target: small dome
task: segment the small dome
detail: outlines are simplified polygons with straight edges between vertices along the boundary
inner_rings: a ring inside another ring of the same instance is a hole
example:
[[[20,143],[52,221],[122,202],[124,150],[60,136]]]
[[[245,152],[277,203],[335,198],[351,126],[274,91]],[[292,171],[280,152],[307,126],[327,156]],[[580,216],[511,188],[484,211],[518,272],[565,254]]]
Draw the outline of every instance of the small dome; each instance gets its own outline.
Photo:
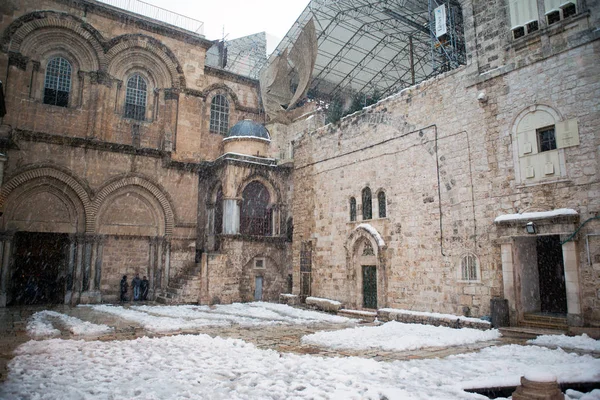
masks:
[[[244,120],[240,121],[233,126],[225,136],[224,140],[225,139],[237,137],[252,137],[270,140],[270,136],[266,128],[262,125],[249,119]]]

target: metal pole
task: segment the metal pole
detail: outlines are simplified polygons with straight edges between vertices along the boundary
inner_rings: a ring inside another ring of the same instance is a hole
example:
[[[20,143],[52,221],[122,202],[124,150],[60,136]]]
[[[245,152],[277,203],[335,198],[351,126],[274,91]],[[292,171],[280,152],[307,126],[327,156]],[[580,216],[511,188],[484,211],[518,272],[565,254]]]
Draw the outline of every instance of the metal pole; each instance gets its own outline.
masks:
[[[413,40],[412,36],[413,35],[409,36],[409,55],[410,61],[411,75],[411,79],[412,85],[415,85],[415,76],[414,59],[414,55]]]

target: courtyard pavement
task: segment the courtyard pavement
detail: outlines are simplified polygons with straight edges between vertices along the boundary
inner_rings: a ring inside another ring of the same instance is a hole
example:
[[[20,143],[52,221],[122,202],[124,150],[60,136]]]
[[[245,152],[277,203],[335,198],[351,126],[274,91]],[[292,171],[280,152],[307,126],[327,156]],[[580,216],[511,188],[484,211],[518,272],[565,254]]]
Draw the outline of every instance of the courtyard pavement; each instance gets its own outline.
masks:
[[[427,348],[409,351],[355,350],[344,350],[328,349],[301,343],[301,337],[320,331],[329,331],[345,329],[347,325],[327,323],[312,324],[308,326],[300,325],[283,325],[248,327],[236,325],[224,327],[207,327],[191,330],[184,330],[162,333],[148,331],[138,324],[111,314],[96,311],[89,307],[72,307],[59,305],[57,306],[23,306],[0,308],[0,382],[5,381],[7,374],[7,365],[13,356],[13,350],[23,343],[31,339],[26,330],[28,320],[36,311],[51,310],[66,314],[96,324],[104,324],[114,328],[114,332],[97,336],[74,336],[58,323],[56,327],[62,331],[59,338],[68,339],[109,341],[118,340],[131,340],[141,337],[158,337],[182,334],[206,334],[213,337],[240,339],[254,344],[260,349],[270,349],[284,353],[308,354],[327,357],[348,357],[353,356],[380,361],[385,361],[438,358],[477,351],[486,347],[509,344],[525,344],[526,339],[506,338],[460,346]],[[124,307],[153,303],[137,303],[126,303]],[[376,324],[368,322],[360,322],[359,326],[370,326]]]

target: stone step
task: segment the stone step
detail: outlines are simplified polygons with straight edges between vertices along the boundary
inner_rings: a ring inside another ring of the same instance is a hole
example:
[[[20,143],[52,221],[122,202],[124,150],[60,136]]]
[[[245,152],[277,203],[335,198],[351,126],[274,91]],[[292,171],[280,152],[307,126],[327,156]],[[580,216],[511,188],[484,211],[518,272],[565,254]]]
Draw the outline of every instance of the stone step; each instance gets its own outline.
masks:
[[[568,332],[565,330],[561,330],[541,328],[529,327],[505,327],[503,328],[499,328],[500,333],[505,337],[524,339],[534,339],[542,335],[560,335]]]
[[[346,317],[351,318],[356,318],[364,320],[369,322],[373,322],[377,318],[377,314],[376,312],[360,310],[344,309],[340,309],[337,313],[337,315]]]
[[[549,322],[538,321],[524,320],[520,325],[524,327],[535,328],[555,330],[568,331],[568,326],[566,323],[562,324]]]
[[[523,316],[524,321],[529,322],[536,323],[540,323],[551,324],[556,325],[567,326],[567,321],[566,317],[559,315],[555,315],[535,313],[525,313]]]

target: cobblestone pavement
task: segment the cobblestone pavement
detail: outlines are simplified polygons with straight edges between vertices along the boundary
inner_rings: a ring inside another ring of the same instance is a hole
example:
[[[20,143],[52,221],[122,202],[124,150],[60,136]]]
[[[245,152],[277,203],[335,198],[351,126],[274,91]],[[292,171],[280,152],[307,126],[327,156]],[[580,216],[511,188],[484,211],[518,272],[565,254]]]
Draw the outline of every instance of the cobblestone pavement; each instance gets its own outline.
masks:
[[[384,361],[402,360],[444,357],[453,354],[473,352],[489,346],[515,343],[524,345],[526,340],[508,338],[462,346],[427,348],[413,351],[393,352],[377,350],[357,351],[325,349],[300,343],[302,336],[319,331],[345,329],[346,325],[332,324],[322,324],[306,326],[298,325],[274,326],[247,328],[238,326],[222,327],[211,327],[188,331],[171,332],[166,334],[159,334],[147,331],[137,324],[106,313],[97,312],[87,307],[60,306],[31,306],[0,308],[0,382],[6,379],[8,363],[12,357],[13,350],[31,338],[26,333],[27,320],[34,312],[49,309],[76,317],[83,320],[98,324],[105,324],[115,328],[114,333],[93,337],[76,337],[85,340],[129,340],[145,336],[152,337],[169,336],[179,334],[207,334],[213,337],[219,336],[240,339],[253,343],[259,348],[301,354],[309,354],[330,357],[343,357],[354,356]],[[61,329],[61,338],[68,339],[74,337],[68,331]],[[361,326],[368,326],[374,324],[365,322]],[[60,329],[60,324],[56,328]]]

